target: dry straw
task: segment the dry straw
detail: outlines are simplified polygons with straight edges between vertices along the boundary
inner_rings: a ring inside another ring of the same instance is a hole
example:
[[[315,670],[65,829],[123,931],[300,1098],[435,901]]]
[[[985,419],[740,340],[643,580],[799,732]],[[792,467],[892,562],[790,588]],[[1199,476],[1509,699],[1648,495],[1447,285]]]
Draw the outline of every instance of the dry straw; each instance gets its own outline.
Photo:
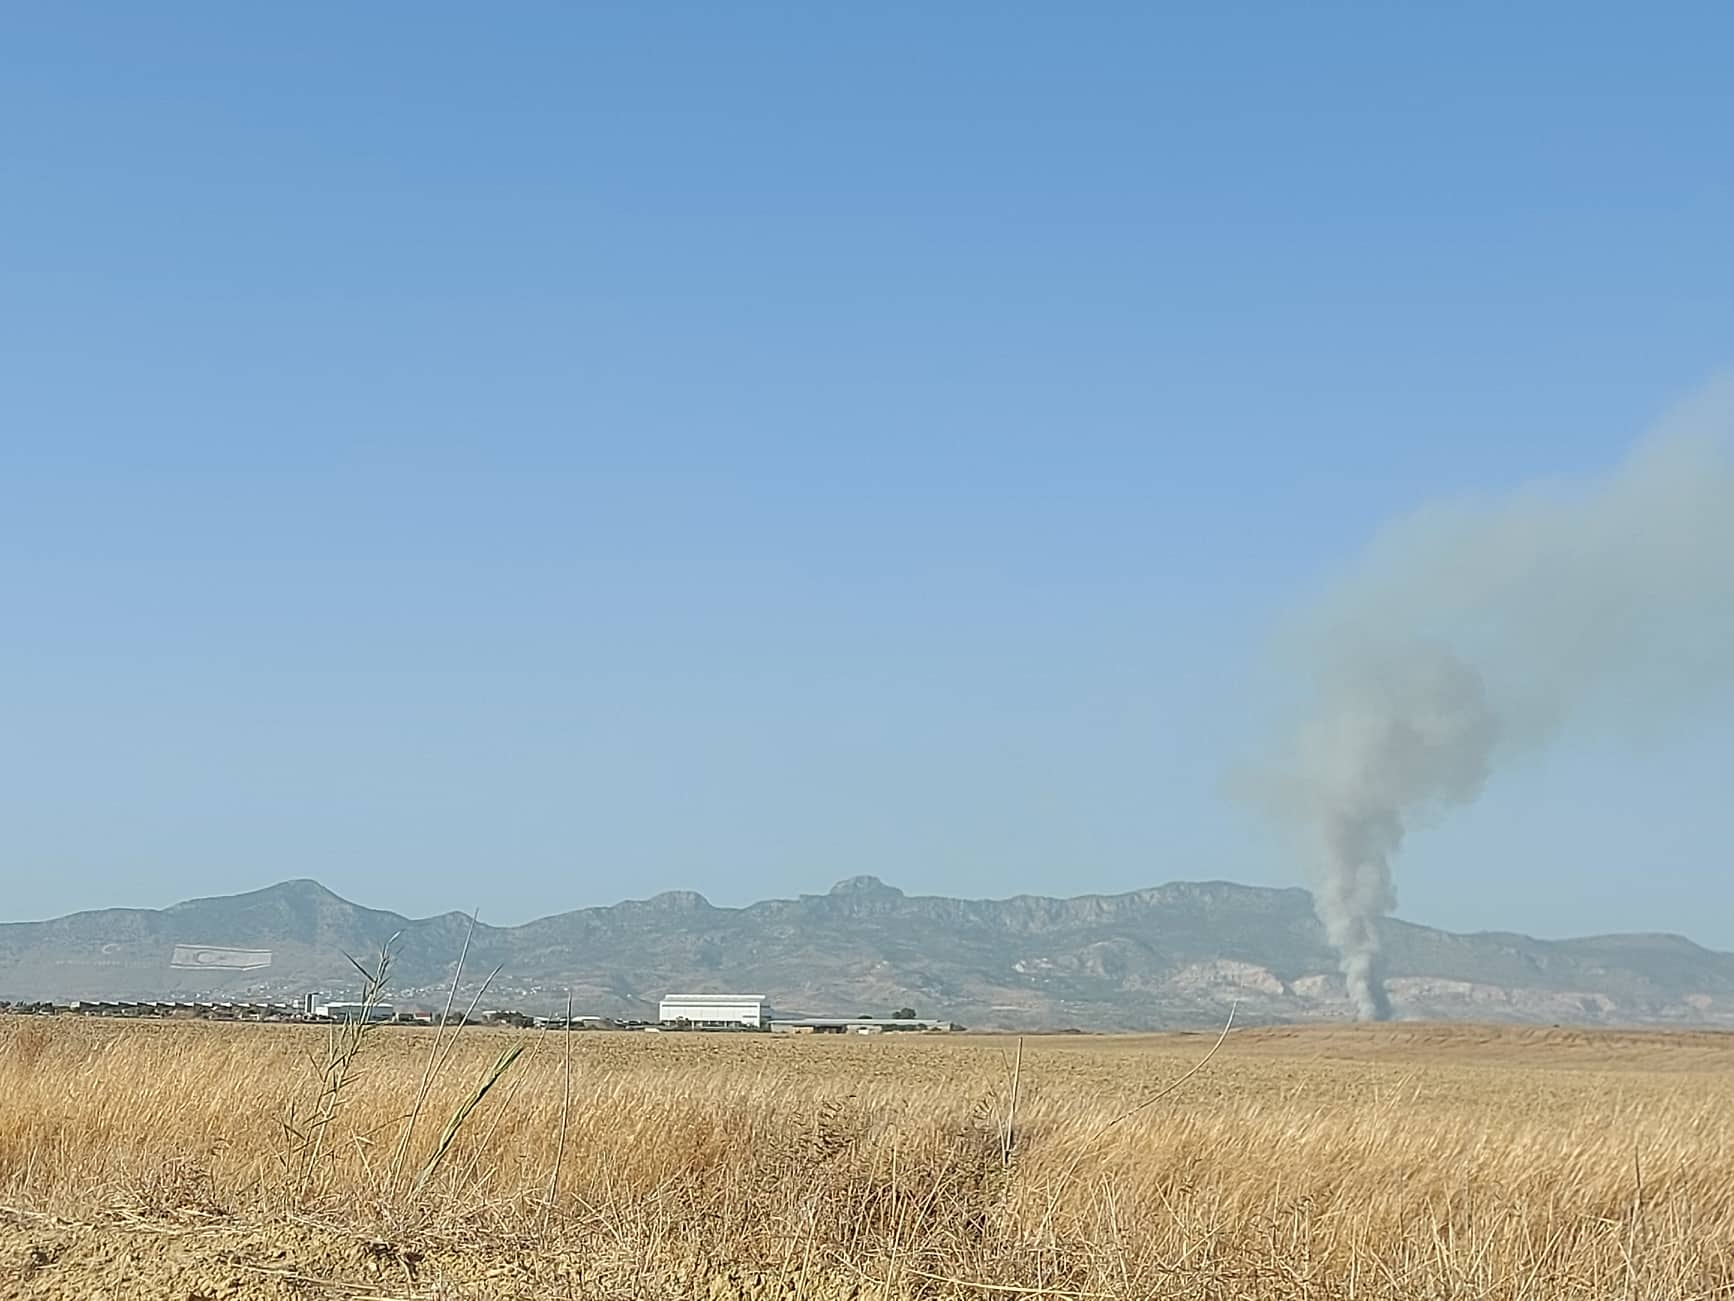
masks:
[[[903,1036],[795,1042],[750,1035],[632,1036],[553,1029],[560,1039],[483,1030],[342,1027],[334,1040],[300,1027],[182,1025],[0,1019],[0,1205],[76,1221],[123,1213],[140,1223],[312,1223],[451,1261],[482,1259],[529,1272],[518,1295],[817,1296],[1210,1298],[1214,1301],[1685,1298],[1734,1297],[1734,1049],[1722,1035],[1657,1038],[1413,1028],[1300,1032],[1262,1029],[1155,1041],[1028,1038],[1021,1049],[989,1039]]]

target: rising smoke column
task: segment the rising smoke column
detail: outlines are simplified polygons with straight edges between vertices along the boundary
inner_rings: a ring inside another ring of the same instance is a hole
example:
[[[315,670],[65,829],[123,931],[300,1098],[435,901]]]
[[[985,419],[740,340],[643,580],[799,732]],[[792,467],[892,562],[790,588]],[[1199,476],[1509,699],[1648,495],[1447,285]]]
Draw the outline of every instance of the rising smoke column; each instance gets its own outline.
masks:
[[[1402,846],[1408,818],[1426,808],[1473,801],[1485,781],[1499,728],[1476,670],[1436,647],[1415,646],[1347,665],[1324,687],[1321,708],[1299,736],[1297,791],[1316,880],[1315,905],[1331,943],[1338,949],[1350,995],[1362,1019],[1385,1019],[1390,1011],[1378,969],[1377,919],[1396,907],[1391,861]]]
[[[1502,758],[1544,745],[1579,714],[1614,717],[1647,730],[1676,718],[1734,677],[1734,385],[1725,382],[1681,409],[1611,472],[1597,478],[1529,486],[1500,499],[1431,506],[1375,538],[1354,570],[1327,592],[1284,643],[1284,668],[1315,683],[1313,697],[1259,794],[1296,840],[1311,869],[1316,910],[1334,947],[1359,1016],[1380,1020],[1391,1012],[1379,970],[1379,921],[1396,907],[1393,863],[1415,822],[1474,801]]]

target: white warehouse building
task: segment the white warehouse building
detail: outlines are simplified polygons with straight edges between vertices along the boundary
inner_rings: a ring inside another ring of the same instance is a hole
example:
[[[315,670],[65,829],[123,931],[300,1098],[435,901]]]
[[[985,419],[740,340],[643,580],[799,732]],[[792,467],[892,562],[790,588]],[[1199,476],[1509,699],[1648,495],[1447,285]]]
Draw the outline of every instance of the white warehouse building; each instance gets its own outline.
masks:
[[[661,1023],[683,1022],[700,1027],[740,1027],[763,1029],[769,1025],[771,1013],[766,996],[758,994],[670,994],[661,999],[659,1017]]]

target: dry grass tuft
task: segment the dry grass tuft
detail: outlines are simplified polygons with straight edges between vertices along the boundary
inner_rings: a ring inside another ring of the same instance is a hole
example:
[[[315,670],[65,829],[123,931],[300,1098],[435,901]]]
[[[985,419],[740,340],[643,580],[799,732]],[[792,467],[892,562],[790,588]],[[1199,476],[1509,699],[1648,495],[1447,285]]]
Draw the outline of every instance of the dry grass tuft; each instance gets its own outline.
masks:
[[[446,1045],[421,1108],[450,1122],[393,1153],[421,1091],[432,1031],[381,1030],[353,1056],[323,1127],[316,1167],[284,1158],[283,1121],[329,1095],[319,1035],[296,1027],[0,1020],[0,1204],[81,1223],[116,1214],[181,1225],[334,1224],[368,1247],[355,1267],[403,1272],[392,1295],[425,1295],[406,1260],[484,1272],[493,1296],[922,1297],[1459,1298],[1681,1298],[1734,1296],[1734,1043],[1719,1036],[1623,1037],[1473,1030],[1237,1031],[1206,1070],[1168,1097],[1157,1093],[1199,1061],[1214,1036],[1026,1041],[1018,1058],[1010,1041],[887,1036],[865,1041],[727,1036],[528,1035],[475,1032]]]

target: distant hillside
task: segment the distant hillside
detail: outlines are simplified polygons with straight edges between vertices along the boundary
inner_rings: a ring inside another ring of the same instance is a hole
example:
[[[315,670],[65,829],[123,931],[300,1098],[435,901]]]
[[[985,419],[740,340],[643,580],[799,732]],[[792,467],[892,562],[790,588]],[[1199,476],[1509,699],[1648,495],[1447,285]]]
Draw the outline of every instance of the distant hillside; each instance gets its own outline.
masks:
[[[821,894],[720,909],[689,891],[566,913],[509,928],[477,926],[466,970],[477,979],[498,965],[502,972],[487,1002],[551,1009],[572,989],[578,1009],[603,1014],[650,1016],[661,993],[674,989],[763,991],[784,1011],[857,1013],[905,1006],[984,1028],[1147,1028],[1216,1022],[1236,998],[1247,1021],[1340,1018],[1349,1014],[1342,982],[1305,891],[1247,887],[1224,882],[1175,883],[1124,894],[975,900],[908,896],[872,877],[857,877]],[[298,880],[242,895],[188,901],[163,910],[102,910],[44,922],[0,924],[0,998],[286,996],[314,988],[341,991],[355,984],[345,953],[365,960],[393,935],[398,1000],[436,1003],[448,986],[470,922],[457,912],[420,920],[353,905],[311,880]],[[1549,942],[1513,934],[1455,934],[1392,920],[1382,928],[1390,989],[1398,1015],[1558,1022],[1734,1024],[1734,958],[1671,935],[1621,935]],[[191,965],[211,959],[203,945],[269,952],[268,965],[233,972]]]

